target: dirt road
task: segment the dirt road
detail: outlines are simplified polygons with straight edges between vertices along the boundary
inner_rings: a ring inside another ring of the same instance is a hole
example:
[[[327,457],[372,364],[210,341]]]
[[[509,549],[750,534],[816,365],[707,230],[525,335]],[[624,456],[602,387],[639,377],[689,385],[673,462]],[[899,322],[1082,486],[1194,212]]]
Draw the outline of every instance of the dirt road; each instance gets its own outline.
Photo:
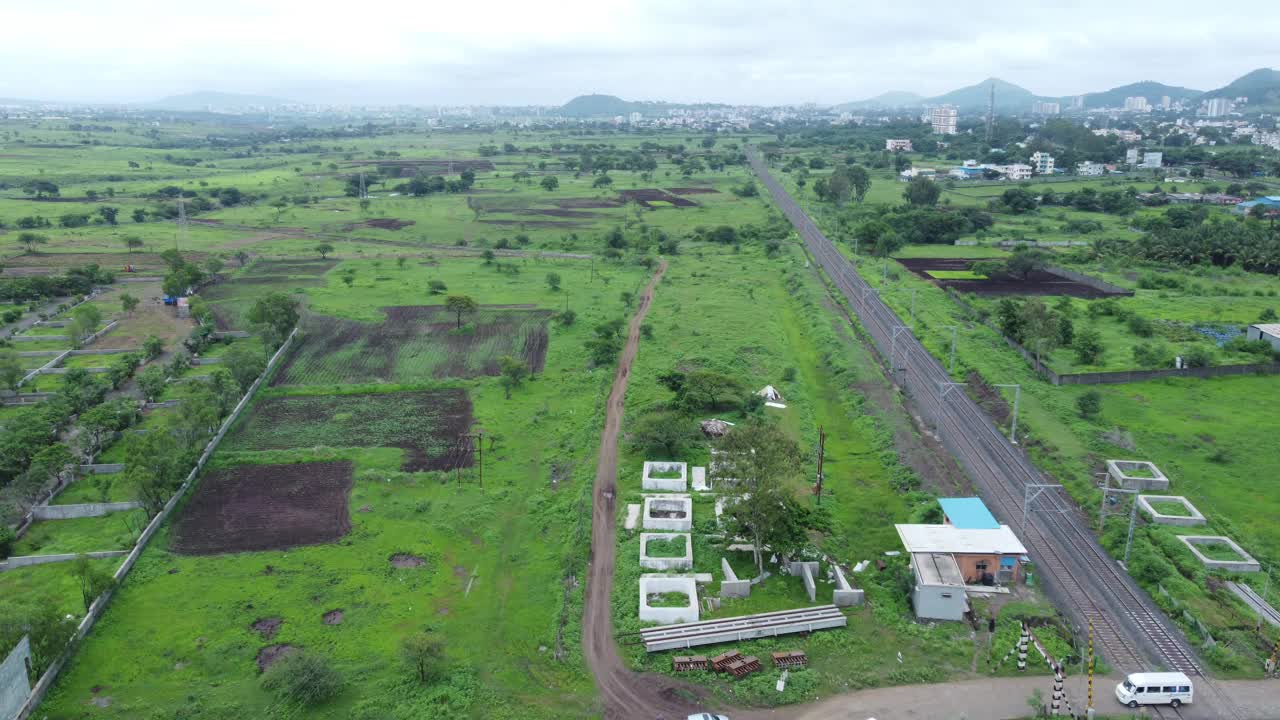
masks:
[[[607,401],[605,422],[601,437],[593,497],[592,536],[583,624],[583,638],[585,657],[594,674],[604,707],[604,717],[609,719],[634,718],[675,720],[697,710],[686,698],[686,693],[698,694],[697,690],[660,675],[639,675],[627,669],[621,659],[614,639],[611,618],[611,598],[615,557],[615,505],[619,434],[624,410],[624,398],[630,371],[638,350],[639,328],[649,309],[655,287],[668,266],[664,261],[658,268],[639,300],[638,308],[631,320],[611,391]]]

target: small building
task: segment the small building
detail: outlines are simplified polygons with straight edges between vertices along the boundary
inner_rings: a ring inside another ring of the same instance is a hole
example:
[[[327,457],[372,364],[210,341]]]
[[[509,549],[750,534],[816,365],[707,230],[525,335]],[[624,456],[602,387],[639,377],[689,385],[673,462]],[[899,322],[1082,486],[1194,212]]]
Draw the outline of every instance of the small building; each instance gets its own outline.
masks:
[[[1007,525],[999,525],[996,529],[983,528],[973,529],[959,528],[949,524],[899,524],[895,527],[908,553],[942,553],[950,555],[955,561],[966,584],[1000,584],[1016,582],[1020,579],[1027,550]]]
[[[904,182],[908,182],[916,177],[922,177],[932,179],[936,178],[936,170],[932,168],[908,168],[899,174],[900,181]]]
[[[1246,334],[1246,339],[1251,341],[1264,340],[1269,342],[1274,350],[1280,353],[1280,323],[1272,323],[1270,324],[1254,324],[1247,327]]]
[[[997,166],[996,169],[1002,173],[1006,179],[1017,181],[1031,179],[1033,168],[1028,165],[1017,163],[1012,164]]]
[[[1146,168],[1158,168],[1162,167],[1163,161],[1163,156],[1162,152],[1145,152],[1143,155],[1143,161],[1141,167]]]
[[[951,168],[948,173],[949,177],[962,180],[982,179],[984,174],[984,169],[980,167],[963,166]]]
[[[915,553],[910,556],[914,579],[912,592],[912,606],[918,619],[961,621],[969,609],[963,578],[955,559],[946,553]]]
[[[1242,214],[1248,214],[1256,207],[1261,206],[1266,214],[1270,214],[1280,212],[1280,196],[1266,196],[1257,199],[1236,204],[1236,212]]]
[[[885,144],[885,149],[892,152],[902,151],[911,152],[913,149],[911,139],[886,139]]]
[[[962,529],[983,529],[992,530],[1001,527],[998,522],[979,497],[964,497],[962,498],[942,498],[938,501],[943,513],[945,524]]]
[[[1104,174],[1106,168],[1103,164],[1090,161],[1086,161],[1078,164],[1076,170],[1076,174],[1080,176],[1100,176]]]
[[[1053,174],[1054,170],[1055,160],[1051,154],[1039,151],[1031,155],[1030,160],[1033,166],[1035,174],[1044,175],[1048,175]]]

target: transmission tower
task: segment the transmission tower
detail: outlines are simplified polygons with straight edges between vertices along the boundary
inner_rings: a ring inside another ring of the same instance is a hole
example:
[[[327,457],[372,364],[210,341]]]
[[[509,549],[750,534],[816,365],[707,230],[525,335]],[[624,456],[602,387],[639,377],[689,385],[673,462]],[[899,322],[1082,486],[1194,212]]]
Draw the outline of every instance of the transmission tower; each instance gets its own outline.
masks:
[[[185,200],[180,195],[177,200],[177,207],[178,211],[177,224],[175,236],[175,249],[179,249],[179,245],[185,245],[187,240],[187,234],[188,222],[185,210]]]
[[[365,179],[365,173],[361,172],[359,175],[359,199],[363,200],[368,198]]]
[[[993,80],[990,85],[988,106],[986,119],[985,136],[986,144],[990,147],[992,137],[994,114],[995,86]]]

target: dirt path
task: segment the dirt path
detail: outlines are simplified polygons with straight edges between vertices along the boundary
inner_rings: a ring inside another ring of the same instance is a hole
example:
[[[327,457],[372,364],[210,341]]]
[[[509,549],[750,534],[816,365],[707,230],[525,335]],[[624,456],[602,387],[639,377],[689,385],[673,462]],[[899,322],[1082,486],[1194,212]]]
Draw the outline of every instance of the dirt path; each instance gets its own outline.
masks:
[[[668,266],[664,260],[640,297],[638,308],[631,321],[606,407],[605,425],[602,432],[593,494],[592,539],[583,624],[583,640],[586,659],[595,676],[604,707],[604,717],[608,719],[634,718],[675,720],[699,709],[684,698],[697,690],[660,675],[639,675],[627,669],[618,653],[611,622],[611,599],[615,558],[615,507],[618,442],[630,369],[637,354],[640,328],[650,306],[655,287]]]

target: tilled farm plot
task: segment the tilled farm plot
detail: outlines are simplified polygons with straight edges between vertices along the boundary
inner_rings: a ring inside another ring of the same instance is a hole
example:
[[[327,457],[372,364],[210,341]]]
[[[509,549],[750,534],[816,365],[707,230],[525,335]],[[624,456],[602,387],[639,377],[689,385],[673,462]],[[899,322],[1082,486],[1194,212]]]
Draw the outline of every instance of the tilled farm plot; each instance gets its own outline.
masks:
[[[939,279],[929,275],[929,271],[968,271],[977,260],[953,258],[910,258],[897,260],[906,268],[920,277],[944,288],[952,288],[959,291],[987,295],[1066,295],[1079,298],[1090,299],[1107,297],[1118,293],[1110,293],[1047,271],[1035,271],[1025,278],[1004,274],[993,275],[984,279]]]
[[[677,208],[686,207],[696,207],[697,203],[662,189],[653,188],[649,189],[621,190],[617,193],[624,201],[635,202],[644,207],[652,209],[658,207],[650,203],[656,202],[667,203]]]
[[[335,259],[305,259],[261,260],[254,262],[244,273],[248,276],[318,276],[322,275],[337,265],[339,261]]]
[[[323,286],[327,282],[318,274],[311,276],[300,273],[295,275],[277,274],[265,274],[243,277],[213,285],[203,289],[200,294],[202,298],[208,301],[218,330],[248,330],[250,325],[246,315],[258,299],[272,292],[283,292],[291,294],[302,288]]]
[[[333,541],[346,535],[351,526],[348,510],[348,498],[353,482],[353,468],[349,460],[275,465],[246,465],[205,473],[175,525],[170,546],[177,553],[195,555],[274,550]]]
[[[471,443],[458,437],[469,430],[472,420],[472,406],[465,390],[445,389],[428,391],[306,396],[268,397],[257,403],[246,421],[239,426],[227,447],[234,450],[275,450],[318,447],[397,447],[406,451],[402,471],[447,470],[470,466],[474,460]]]
[[[441,306],[401,306],[384,308],[387,317],[383,323],[367,323],[326,316],[313,316],[304,323],[304,335],[275,377],[273,385],[323,385],[383,382],[417,382],[428,379],[499,376],[499,359],[507,355],[523,360],[533,373],[542,372],[548,344],[547,322],[553,313],[549,311],[485,307],[467,319],[463,328],[458,330],[454,315]]]

